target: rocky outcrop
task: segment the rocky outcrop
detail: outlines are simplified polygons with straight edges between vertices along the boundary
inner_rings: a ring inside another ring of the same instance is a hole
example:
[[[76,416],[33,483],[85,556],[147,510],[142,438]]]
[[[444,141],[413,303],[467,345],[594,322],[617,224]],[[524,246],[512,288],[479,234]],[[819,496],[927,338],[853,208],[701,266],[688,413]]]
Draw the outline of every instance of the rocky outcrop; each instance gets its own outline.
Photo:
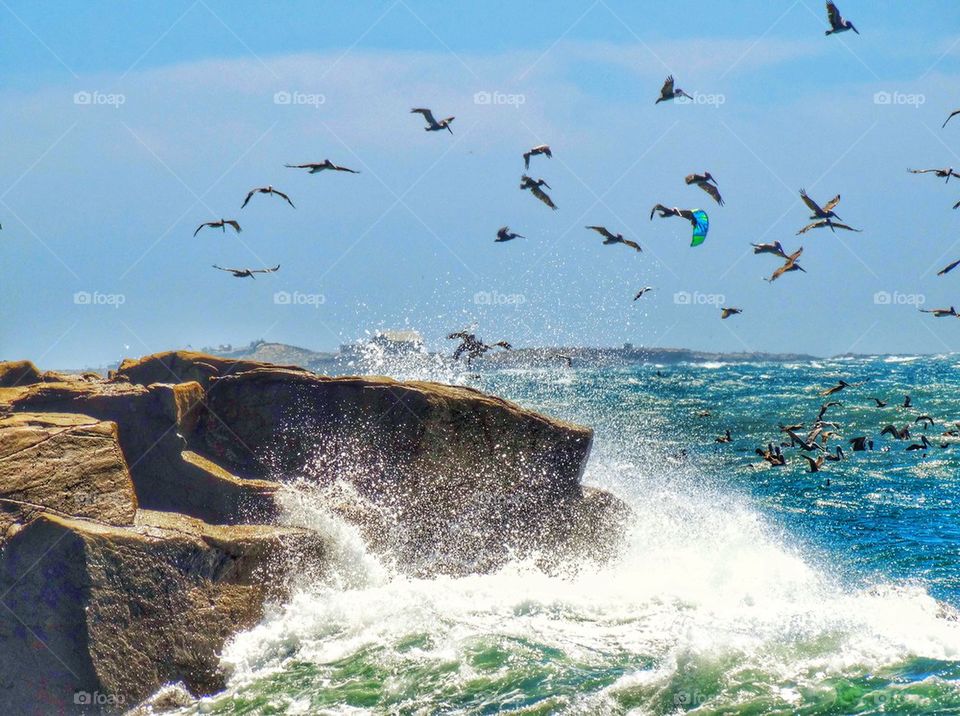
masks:
[[[195,694],[209,694],[224,687],[217,656],[228,637],[260,620],[265,600],[285,597],[283,573],[288,555],[321,562],[323,545],[316,533],[265,525],[213,526],[180,515],[140,511],[134,525],[124,527],[45,514],[38,517],[6,543],[0,562],[0,590],[7,615],[0,619],[0,704],[4,713],[57,713],[82,711],[84,703],[96,706],[85,712],[124,711],[168,682],[182,682]]]
[[[194,693],[210,693],[224,685],[216,658],[227,637],[259,620],[265,600],[284,598],[284,569],[324,576],[322,535],[291,526],[284,500],[295,494],[284,482],[328,497],[327,508],[360,529],[369,541],[411,574],[458,573],[496,568],[510,555],[527,551],[557,559],[571,553],[609,558],[627,509],[611,494],[579,484],[593,439],[590,429],[558,421],[468,388],[374,377],[326,378],[303,370],[176,351],[125,362],[109,379],[32,372],[22,363],[0,367],[0,713],[77,711],[88,694],[93,706],[128,707],[166,683],[181,682]]]

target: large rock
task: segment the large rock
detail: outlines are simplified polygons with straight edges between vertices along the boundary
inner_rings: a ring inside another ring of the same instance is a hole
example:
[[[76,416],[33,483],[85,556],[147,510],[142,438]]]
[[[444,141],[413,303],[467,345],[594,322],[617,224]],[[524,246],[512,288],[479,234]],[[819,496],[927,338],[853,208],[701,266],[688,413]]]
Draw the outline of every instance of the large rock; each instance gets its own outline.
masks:
[[[43,381],[43,376],[33,363],[29,361],[23,360],[19,361],[0,362],[0,388],[10,388],[34,384]]]
[[[170,351],[140,358],[124,360],[112,375],[113,380],[121,380],[142,385],[149,385],[155,383],[178,383],[194,381],[205,387],[212,378],[267,366],[268,364],[253,361],[228,359],[191,351]],[[288,369],[307,372],[301,368],[289,366]]]
[[[266,526],[212,526],[184,516],[140,511],[134,526],[121,527],[43,514],[7,542],[0,561],[0,593],[6,616],[0,620],[0,714],[45,714],[82,711],[82,703],[98,704],[107,711],[124,711],[168,682],[183,682],[194,694],[209,694],[224,687],[218,656],[228,637],[259,622],[265,600],[285,598],[287,560],[292,553],[300,559],[297,570],[322,563],[324,547],[315,532]]]
[[[277,486],[254,480],[242,480],[219,467],[185,452],[201,411],[204,392],[199,383],[136,385],[124,382],[103,382],[71,381],[38,384],[21,390],[9,403],[15,411],[73,412],[116,423],[119,428],[119,441],[131,471],[140,506],[152,510],[182,512],[213,523],[228,523],[254,520],[267,521],[276,513],[272,496]]]
[[[536,536],[549,533],[564,539],[573,537],[567,513],[583,496],[580,480],[592,442],[592,431],[531,412],[509,402],[466,388],[419,382],[402,383],[385,378],[324,378],[300,371],[263,367],[213,379],[198,424],[196,439],[204,451],[241,474],[280,480],[303,476],[320,482],[349,481],[366,497],[392,510],[397,528],[390,537],[393,549],[417,571],[486,569],[499,564],[510,551],[526,547],[542,547]]]
[[[76,414],[45,414],[19,413],[0,420],[0,544],[15,524],[29,518],[38,509],[94,519],[114,525],[132,525],[137,506],[132,480],[119,445],[116,424]]]

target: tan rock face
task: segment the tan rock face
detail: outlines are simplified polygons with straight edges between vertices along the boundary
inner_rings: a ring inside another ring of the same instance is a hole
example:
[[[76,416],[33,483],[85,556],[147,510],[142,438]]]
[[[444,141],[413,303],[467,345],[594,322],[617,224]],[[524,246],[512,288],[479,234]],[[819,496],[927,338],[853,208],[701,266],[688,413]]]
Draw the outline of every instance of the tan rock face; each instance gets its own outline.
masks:
[[[44,514],[10,540],[0,558],[0,590],[9,614],[0,621],[0,703],[5,713],[54,713],[76,710],[74,693],[102,694],[127,709],[168,682],[182,681],[196,694],[210,693],[224,687],[217,657],[227,637],[258,622],[265,600],[283,598],[285,561],[291,552],[321,564],[324,550],[319,536],[305,531],[259,525],[214,527],[187,517],[141,511],[134,526],[120,527]]]
[[[34,384],[42,381],[43,377],[34,364],[29,361],[12,361],[10,362],[0,362],[0,388],[9,388]]]
[[[116,424],[74,414],[44,414],[18,413],[0,420],[0,499],[5,503],[7,514],[14,515],[20,510],[43,508],[67,515],[92,518],[111,524],[131,525],[138,507],[132,480],[119,444]]]

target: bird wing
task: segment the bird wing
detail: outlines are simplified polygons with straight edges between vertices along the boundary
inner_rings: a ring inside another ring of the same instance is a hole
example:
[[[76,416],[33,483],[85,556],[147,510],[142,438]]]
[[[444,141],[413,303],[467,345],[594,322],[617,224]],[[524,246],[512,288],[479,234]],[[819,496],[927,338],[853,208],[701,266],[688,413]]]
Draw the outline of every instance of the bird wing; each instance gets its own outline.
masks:
[[[696,218],[693,211],[688,209],[676,209],[674,211],[675,215],[679,216],[688,220],[695,224],[696,222]]]
[[[255,193],[261,190],[258,188],[254,188],[256,189],[251,189],[249,193],[247,194],[245,199],[241,207],[241,209],[245,207]]]
[[[602,226],[586,226],[585,228],[593,230],[597,232],[607,239],[614,239],[616,238],[606,227]]]
[[[663,215],[671,210],[663,205],[658,203],[652,209],[650,215],[650,219],[652,220],[657,212],[661,212],[661,215]]]
[[[836,5],[831,0],[826,3],[826,8],[828,15],[828,19],[832,27],[838,27],[842,21],[842,17]]]
[[[226,220],[224,223],[234,228],[237,233],[240,233],[242,230],[237,220]]]
[[[958,114],[960,114],[960,110],[953,110],[955,111],[951,112],[943,124],[942,127],[943,129],[946,125],[948,121]]]
[[[310,169],[321,166],[322,165],[309,163],[307,164],[301,164],[297,165],[285,164],[284,166],[287,168]]]
[[[853,228],[848,225],[841,223],[835,222],[831,222],[831,226],[842,229],[854,232],[863,232],[860,230]]]
[[[213,225],[214,222],[205,222],[198,226],[193,235],[195,237],[200,230],[205,227]]]
[[[803,251],[803,247],[800,247],[797,251],[790,255],[786,257],[789,263],[793,263],[802,255]]]
[[[334,170],[339,171],[353,173],[360,173],[358,170],[354,170],[346,167],[334,164],[332,166]]]
[[[937,275],[940,276],[947,274],[959,265],[960,265],[960,259],[951,263],[938,272]]]
[[[826,220],[820,219],[814,221],[807,225],[797,232],[797,236],[803,234],[812,229],[821,227],[827,224]]]
[[[638,243],[634,241],[625,239],[620,242],[634,249],[639,252],[642,252],[642,249]]]
[[[213,268],[223,271],[234,273],[239,273],[245,271],[245,269],[229,268],[225,267],[221,267],[217,265],[213,265]]]
[[[431,110],[427,108],[415,108],[411,109],[411,113],[418,113],[422,115],[426,121],[428,125],[436,127],[437,123]]]
[[[278,271],[280,267],[279,263],[277,266],[271,268],[255,269],[249,271],[252,273],[269,273]]]
[[[674,89],[674,78],[672,75],[668,75],[663,84],[661,91],[661,97],[669,97],[673,95]]]
[[[840,202],[841,198],[839,194],[838,194],[826,203],[823,208],[824,212],[829,212],[833,210]]]
[[[273,193],[279,196],[285,200],[292,206],[290,207],[296,208],[292,201],[290,200],[289,196],[282,192],[274,189]]]
[[[530,187],[533,194],[541,201],[556,211],[557,208],[552,199],[538,186],[534,185]]]
[[[529,169],[530,162],[530,158],[532,154],[532,150],[526,152],[524,152],[523,155],[526,170],[527,169]]]
[[[700,188],[710,195],[721,207],[724,203],[719,191],[717,187],[712,184],[705,182],[699,183]]]
[[[512,350],[512,346],[509,342],[505,341],[500,341],[494,344],[494,345],[502,348],[506,350]]]
[[[825,213],[815,201],[811,199],[804,189],[800,189],[800,194],[801,198],[808,207],[814,214],[819,215]]]

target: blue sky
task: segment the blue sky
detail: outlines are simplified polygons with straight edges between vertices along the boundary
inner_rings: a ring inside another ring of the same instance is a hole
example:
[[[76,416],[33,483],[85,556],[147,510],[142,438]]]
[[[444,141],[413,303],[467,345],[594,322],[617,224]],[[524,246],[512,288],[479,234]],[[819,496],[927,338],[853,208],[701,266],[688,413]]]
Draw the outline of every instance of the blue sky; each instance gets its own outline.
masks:
[[[31,358],[46,368],[93,365],[167,348],[266,339],[328,350],[379,328],[414,327],[436,348],[448,331],[475,323],[482,336],[525,345],[655,345],[715,349],[817,352],[960,352],[960,321],[920,315],[915,306],[960,305],[960,272],[937,278],[935,271],[960,256],[960,184],[906,173],[907,167],[960,167],[960,121],[939,128],[948,112],[960,106],[960,6],[953,2],[845,1],[840,7],[863,34],[824,37],[825,13],[821,2],[546,3],[336,2],[61,2],[56,5],[0,0],[0,114],[5,142],[0,172],[1,358]],[[821,202],[840,192],[839,214],[863,234],[794,233],[808,218],[797,192],[802,186]],[[518,188],[524,148],[550,142],[555,158],[535,158],[531,173],[548,181],[559,210],[554,213]],[[713,224],[706,245],[689,248],[689,229],[681,220],[648,220],[656,203],[709,210]],[[766,284],[776,260],[750,254],[749,242],[775,240],[804,249],[802,272]],[[363,173],[309,176],[282,166],[327,158]],[[603,224],[642,244],[643,253],[602,245],[585,224]],[[682,177],[706,169],[717,177],[727,205],[719,207]],[[455,116],[454,135],[424,132],[414,105]],[[669,71],[697,103],[653,105]],[[292,195],[296,210],[266,196],[239,210],[247,190],[270,183]],[[282,267],[276,274],[243,281],[211,269],[212,265]],[[200,221],[237,217],[243,234],[192,233]],[[495,231],[505,223],[528,238],[494,245]],[[721,323],[716,303],[742,307],[744,314]],[[657,289],[636,304],[631,297],[644,284]]]

